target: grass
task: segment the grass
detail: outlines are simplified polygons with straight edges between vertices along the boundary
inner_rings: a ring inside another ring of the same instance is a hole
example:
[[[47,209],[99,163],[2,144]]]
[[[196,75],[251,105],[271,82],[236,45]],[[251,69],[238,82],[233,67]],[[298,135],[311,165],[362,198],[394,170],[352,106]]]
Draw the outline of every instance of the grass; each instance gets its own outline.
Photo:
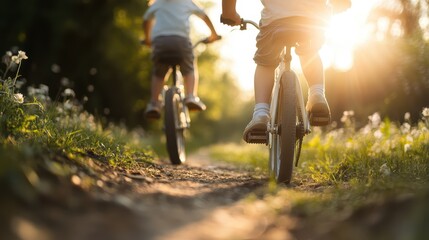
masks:
[[[62,99],[52,101],[49,97],[49,88],[44,85],[28,87],[28,95],[24,96],[21,92],[22,83],[19,69],[22,63],[27,57],[23,51],[16,54],[9,52],[2,58],[5,68],[0,77],[0,185],[28,201],[32,201],[36,195],[44,192],[47,188],[42,176],[48,173],[67,179],[75,179],[79,175],[81,179],[90,179],[95,176],[91,181],[97,181],[94,171],[94,162],[113,168],[129,171],[139,168],[142,164],[151,162],[156,155],[154,151],[144,142],[144,135],[136,131],[128,131],[125,127],[112,124],[103,124],[101,120],[96,118],[91,114],[83,110],[82,103],[76,98],[72,89],[66,88],[62,94]]]
[[[292,201],[291,211],[299,216],[310,216],[316,219],[329,221],[337,218],[342,213],[358,209],[370,204],[400,199],[406,196],[419,197],[429,192],[429,108],[422,110],[421,121],[411,124],[407,113],[403,123],[395,123],[386,118],[383,121],[377,112],[371,116],[367,125],[359,129],[355,128],[352,112],[347,112],[343,118],[343,128],[327,129],[314,128],[312,133],[305,138],[299,166],[295,168],[291,187],[275,186],[273,192],[278,201]],[[241,165],[246,165],[261,169],[267,173],[268,150],[266,146],[260,145],[227,144],[214,146],[211,150],[211,156],[220,161],[225,161]]]
[[[43,178],[47,174],[89,189],[95,185],[102,186],[103,173],[95,172],[97,164],[127,172],[144,169],[145,164],[151,162],[157,155],[153,149],[148,147],[151,140],[143,131],[128,131],[125,127],[112,124],[103,124],[101,120],[84,111],[80,102],[75,98],[73,90],[65,89],[62,95],[62,101],[50,101],[48,94],[48,86],[28,87],[28,95],[21,94],[19,70],[22,61],[26,59],[25,53],[21,52],[15,55],[11,53],[2,58],[6,67],[0,79],[0,184],[6,196],[8,191],[26,201],[32,202],[40,195],[54,190]],[[412,124],[407,113],[402,124],[383,119],[376,113],[371,116],[367,125],[359,129],[354,126],[353,112],[346,112],[342,120],[344,127],[327,129],[314,128],[312,133],[305,138],[299,167],[295,168],[292,189],[270,184],[268,202],[272,201],[276,212],[292,211],[298,215],[311,216],[332,216],[346,209],[355,209],[372,202],[378,202],[410,195],[415,196],[427,192],[429,177],[429,109],[425,108],[422,112],[420,121]],[[268,150],[262,145],[229,144],[217,144],[210,148],[212,158],[228,162],[267,173]],[[291,210],[282,205],[286,200],[292,204]]]

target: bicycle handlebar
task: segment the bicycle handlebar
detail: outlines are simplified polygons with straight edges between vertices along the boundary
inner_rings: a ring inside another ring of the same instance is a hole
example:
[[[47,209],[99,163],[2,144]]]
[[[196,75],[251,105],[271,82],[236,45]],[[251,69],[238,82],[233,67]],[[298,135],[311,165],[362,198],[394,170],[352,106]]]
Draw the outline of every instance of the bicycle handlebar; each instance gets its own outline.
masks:
[[[247,30],[247,24],[251,24],[252,25],[256,28],[259,29],[259,25],[255,22],[251,20],[248,20],[241,18],[241,21],[239,25],[240,26],[240,30]],[[228,25],[232,26],[236,25],[235,22],[229,19],[225,18],[221,16],[220,18],[220,22]]]
[[[208,40],[211,38],[208,37],[200,40],[196,42],[193,46],[193,48],[194,48],[200,44],[201,43],[208,44],[218,40],[223,39],[221,38],[223,37],[218,35],[218,38],[213,41]]]
[[[241,19],[240,28],[240,30],[247,30],[247,24],[250,24],[254,26],[255,28],[260,29],[258,24],[255,22],[251,20],[249,20]]]
[[[194,48],[201,43],[208,44],[218,40],[222,39],[222,36],[218,36],[218,38],[213,41],[208,40],[211,38],[208,37],[200,40],[196,42],[193,46],[193,48]],[[140,42],[141,45],[146,45],[146,41],[145,39],[141,39]]]

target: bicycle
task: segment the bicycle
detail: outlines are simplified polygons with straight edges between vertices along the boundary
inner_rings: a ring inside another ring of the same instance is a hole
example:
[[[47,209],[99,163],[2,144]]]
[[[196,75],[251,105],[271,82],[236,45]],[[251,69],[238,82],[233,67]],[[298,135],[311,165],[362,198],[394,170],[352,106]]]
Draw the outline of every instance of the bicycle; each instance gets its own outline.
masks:
[[[299,42],[309,37],[311,33],[309,31],[293,29],[286,29],[281,33],[285,40],[283,49],[280,54],[280,59],[279,64],[275,70],[275,74],[274,85],[272,90],[270,106],[270,119],[267,125],[266,131],[256,132],[250,137],[250,143],[267,144],[269,151],[269,175],[275,179],[277,183],[290,183],[292,176],[294,164],[297,168],[300,155],[304,136],[311,132],[309,119],[305,107],[303,94],[300,82],[298,77],[291,67],[292,56],[291,51]],[[246,30],[249,23],[259,30],[259,26],[254,21],[241,19],[240,30]]]
[[[172,164],[177,165],[184,163],[186,161],[185,134],[186,130],[190,128],[191,122],[190,114],[185,102],[184,80],[181,74],[179,65],[183,56],[173,53],[171,54],[163,54],[158,60],[168,65],[172,72],[171,72],[170,77],[171,81],[166,80],[166,83],[170,82],[170,85],[165,84],[161,95],[164,108],[164,128],[166,139],[166,146],[170,161]],[[192,47],[195,48],[202,43],[206,44],[211,43],[207,37],[196,42]],[[221,39],[220,35],[217,40]]]

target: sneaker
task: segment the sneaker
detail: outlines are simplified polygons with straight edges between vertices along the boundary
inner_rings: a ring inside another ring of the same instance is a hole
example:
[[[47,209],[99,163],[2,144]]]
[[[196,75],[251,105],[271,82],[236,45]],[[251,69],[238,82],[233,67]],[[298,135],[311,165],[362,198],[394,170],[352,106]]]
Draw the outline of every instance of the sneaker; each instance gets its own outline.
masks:
[[[253,118],[252,119],[248,124],[245,129],[243,133],[243,140],[248,143],[266,143],[267,141],[267,125],[269,121],[269,116],[267,115],[260,115]]]
[[[206,106],[201,100],[199,97],[191,96],[190,97],[186,97],[185,100],[184,99],[186,105],[190,111],[202,111],[206,110]]]
[[[161,116],[161,105],[158,101],[158,103],[149,102],[146,108],[145,113],[146,118],[155,119],[159,119]]]
[[[329,124],[331,120],[331,115],[329,106],[326,99],[323,94],[316,94],[318,93],[311,95],[308,100],[306,107],[307,112],[309,113],[309,117],[310,123],[313,126],[324,126]]]

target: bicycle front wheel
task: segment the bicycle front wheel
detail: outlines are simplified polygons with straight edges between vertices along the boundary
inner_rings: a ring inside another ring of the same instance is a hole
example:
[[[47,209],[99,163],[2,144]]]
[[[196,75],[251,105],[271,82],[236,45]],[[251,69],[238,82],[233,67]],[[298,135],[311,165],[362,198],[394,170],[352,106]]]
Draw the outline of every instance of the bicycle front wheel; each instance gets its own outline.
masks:
[[[184,132],[186,127],[184,123],[185,113],[186,110],[178,89],[173,87],[166,91],[165,96],[165,131],[166,137],[167,149],[171,163],[176,165],[185,162],[186,158],[185,145],[185,137]]]
[[[295,81],[296,75],[292,72],[285,72],[282,76],[278,94],[274,94],[272,95],[278,99],[271,99],[276,102],[272,104],[271,115],[272,119],[271,124],[274,130],[270,132],[270,170],[272,175],[278,183],[284,183],[289,184],[292,178],[293,166],[295,153],[296,135],[296,124],[297,120],[296,107],[296,86]]]

